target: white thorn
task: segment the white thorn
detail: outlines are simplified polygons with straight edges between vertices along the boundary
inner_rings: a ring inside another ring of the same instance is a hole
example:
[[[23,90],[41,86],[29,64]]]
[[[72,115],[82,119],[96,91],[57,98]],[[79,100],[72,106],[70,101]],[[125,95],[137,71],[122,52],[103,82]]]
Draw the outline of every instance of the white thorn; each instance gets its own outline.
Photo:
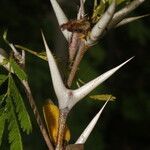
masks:
[[[75,104],[86,96],[99,85],[109,78],[112,75],[124,65],[132,59],[133,59],[133,57],[129,59],[123,63],[116,67],[106,72],[94,79],[87,83],[81,87],[73,91],[73,95],[72,100],[69,104],[69,108],[71,109]]]
[[[87,45],[89,45],[89,46],[94,44],[99,38],[103,33],[108,24],[112,18],[115,11],[115,7],[116,3],[115,0],[113,0],[113,1],[109,7],[103,15],[102,17],[93,28],[90,34],[90,36],[88,40],[87,41]]]
[[[65,14],[56,0],[50,0],[51,3],[54,11],[57,19],[58,21],[59,26],[61,26],[63,24],[68,22],[68,19]],[[66,30],[62,31],[62,32],[67,41],[69,42],[71,37],[71,32],[69,32]]]
[[[88,138],[90,134],[93,130],[95,126],[103,111],[110,98],[105,102],[105,103],[101,109],[100,110],[91,121],[85,129],[78,139],[75,144],[84,144]]]
[[[111,22],[110,23],[108,27],[108,29],[112,28],[121,21],[131,12],[144,2],[146,0],[134,0],[131,2],[126,6],[114,14],[114,15]]]
[[[107,79],[119,69],[129,61],[133,58],[133,57],[129,59],[120,65],[106,72],[95,79],[94,79],[81,87],[75,90],[67,89],[64,84],[59,71],[57,65],[53,56],[47,44],[44,36],[42,32],[42,35],[44,43],[46,50],[49,66],[51,75],[54,88],[57,98],[58,98],[59,106],[60,109],[68,108],[70,111],[74,105],[79,101],[82,99],[99,85],[105,81]]]
[[[121,21],[121,22],[116,25],[116,27],[121,27],[119,26],[125,25],[132,22],[140,19],[145,17],[150,16],[150,14],[145,14],[147,15],[144,15],[133,17],[126,18]]]
[[[42,32],[42,35],[46,51],[47,55],[47,57],[49,65],[51,75],[54,88],[56,95],[58,99],[59,104],[59,108],[65,108],[66,106],[66,104],[68,100],[68,91],[67,93],[68,89],[64,86],[64,84],[59,71],[54,58],[47,44],[44,36]]]

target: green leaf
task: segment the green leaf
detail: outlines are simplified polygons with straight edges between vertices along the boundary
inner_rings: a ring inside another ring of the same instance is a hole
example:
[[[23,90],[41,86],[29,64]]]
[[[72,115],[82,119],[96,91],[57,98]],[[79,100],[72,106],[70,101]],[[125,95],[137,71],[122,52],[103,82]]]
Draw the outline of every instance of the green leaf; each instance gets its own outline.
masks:
[[[97,1],[94,1],[94,9],[92,17],[92,23],[94,23],[94,25],[97,21],[98,23],[98,21],[101,17],[103,13],[105,10],[106,4],[105,0],[103,0],[99,2],[101,3],[99,4],[97,4]]]
[[[27,76],[23,69],[12,59],[10,60],[11,66],[14,72],[18,77],[20,80],[27,80]]]
[[[97,0],[94,0],[94,11],[96,9],[97,5]]]
[[[26,109],[22,98],[21,95],[18,90],[16,86],[12,77],[10,76],[9,80],[10,96],[11,96],[16,108],[15,109],[18,116],[18,119],[20,123],[22,130],[28,134],[31,132],[32,128],[32,127],[31,123],[30,118]]]
[[[5,121],[6,119],[5,114],[0,114],[0,146],[1,146],[3,134],[5,127]],[[1,108],[0,110],[1,112]]]
[[[22,141],[20,132],[17,120],[14,109],[14,105],[13,105],[11,97],[8,96],[6,101],[7,103],[7,112],[8,128],[8,132],[9,130],[8,137],[10,145],[10,150],[23,150]]]
[[[110,101],[114,101],[116,98],[116,97],[110,94],[103,94],[99,95],[94,95],[90,96],[91,99],[98,100],[105,101],[109,99]]]
[[[8,76],[3,74],[0,74],[0,86],[4,83]]]

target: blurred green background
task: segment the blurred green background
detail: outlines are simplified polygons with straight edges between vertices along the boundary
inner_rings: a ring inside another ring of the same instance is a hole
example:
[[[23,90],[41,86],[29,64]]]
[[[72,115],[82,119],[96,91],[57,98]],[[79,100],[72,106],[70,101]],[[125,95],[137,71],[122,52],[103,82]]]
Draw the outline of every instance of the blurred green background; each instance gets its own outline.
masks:
[[[109,79],[90,94],[97,94],[110,93],[117,97],[116,102],[110,102],[105,109],[102,116],[85,145],[85,150],[150,150],[150,86],[150,45],[150,18],[149,17],[121,27],[111,31],[96,45],[91,49],[89,50],[81,64],[77,78],[79,78],[85,82],[87,82],[104,72],[121,63],[134,55],[136,57]],[[61,33],[49,0],[32,0],[28,1],[18,0],[0,0],[0,48],[9,49],[2,39],[3,32],[8,28],[8,40],[16,44],[19,44],[36,51],[44,50],[43,44],[40,31],[42,29],[45,35],[51,49],[56,56],[58,63],[65,66],[67,49],[67,43]],[[56,97],[53,90],[51,79],[47,62],[39,59],[32,55],[27,54],[26,63],[27,61],[27,70],[32,91],[37,104],[41,112],[42,106],[47,98],[51,98],[56,103]],[[71,143],[74,143],[89,122],[102,106],[104,102],[97,102],[86,97],[85,99],[78,103],[69,115],[68,124],[71,130]],[[28,137],[22,132],[24,148],[26,150],[46,150],[46,146],[35,121],[35,119],[27,101],[26,105],[32,118],[33,128],[33,132]],[[75,18],[79,7],[79,1],[58,0],[68,17],[72,19]],[[148,0],[143,4],[130,15],[140,15],[150,13],[150,1]],[[4,143],[0,149],[5,150],[10,149],[6,138],[4,138]],[[88,0],[87,7],[89,11],[92,9],[92,1]],[[86,14],[90,16],[90,11]]]

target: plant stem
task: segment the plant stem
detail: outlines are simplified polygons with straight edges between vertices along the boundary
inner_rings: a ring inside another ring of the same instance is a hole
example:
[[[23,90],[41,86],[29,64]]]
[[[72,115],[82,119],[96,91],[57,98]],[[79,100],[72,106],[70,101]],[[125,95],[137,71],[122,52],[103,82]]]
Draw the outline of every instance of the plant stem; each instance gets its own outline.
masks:
[[[22,83],[25,89],[26,94],[28,98],[30,105],[32,109],[38,125],[45,141],[47,146],[49,150],[54,150],[54,149],[51,142],[50,143],[50,139],[48,135],[45,127],[43,122],[42,121],[42,120],[38,111],[37,107],[35,103],[35,101],[32,95],[30,87],[28,83],[28,81],[24,80],[23,79]]]
[[[71,42],[69,45],[69,59],[70,63],[72,63],[77,52],[79,44],[79,40],[78,33],[73,33],[72,37]]]
[[[70,87],[74,79],[76,73],[79,65],[85,53],[88,48],[85,44],[85,42],[83,41],[80,42],[79,50],[78,51],[75,59],[72,67],[69,75],[67,83],[68,87]]]
[[[68,108],[64,108],[66,109],[62,109],[60,110],[59,121],[59,126],[58,133],[57,142],[56,149],[54,150],[62,150],[63,148],[63,142],[64,134],[66,126],[66,119],[69,112]]]

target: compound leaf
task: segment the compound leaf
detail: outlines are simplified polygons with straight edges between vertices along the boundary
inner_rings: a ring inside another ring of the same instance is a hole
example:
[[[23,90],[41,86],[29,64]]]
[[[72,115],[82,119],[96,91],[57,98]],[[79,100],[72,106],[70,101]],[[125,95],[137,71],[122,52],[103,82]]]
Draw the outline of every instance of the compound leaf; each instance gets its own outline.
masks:
[[[19,120],[21,127],[25,133],[26,132],[28,135],[31,132],[32,128],[32,127],[31,123],[30,118],[26,109],[22,98],[21,95],[18,90],[16,86],[12,77],[10,77],[9,80],[10,96],[11,96],[16,108],[15,109],[18,116],[18,120]]]
[[[8,96],[6,100],[7,104],[7,115],[8,125],[8,129],[9,133],[8,134],[8,138],[10,145],[10,150],[23,150],[22,141],[20,132],[17,120],[14,109],[14,105],[13,105],[11,97]]]

